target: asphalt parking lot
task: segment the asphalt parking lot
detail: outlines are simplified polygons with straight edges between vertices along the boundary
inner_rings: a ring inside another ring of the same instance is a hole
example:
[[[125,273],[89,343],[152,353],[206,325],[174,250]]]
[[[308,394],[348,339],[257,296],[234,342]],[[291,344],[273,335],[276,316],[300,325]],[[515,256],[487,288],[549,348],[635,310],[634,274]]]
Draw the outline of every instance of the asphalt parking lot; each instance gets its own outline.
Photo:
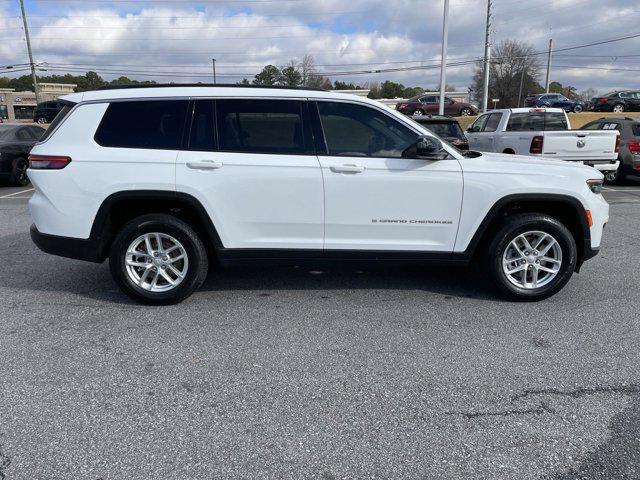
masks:
[[[640,307],[638,263],[640,184],[606,190],[612,209],[602,251],[555,297],[537,304],[508,303],[497,299],[476,271],[442,268],[427,270],[415,268],[314,270],[301,268],[231,270],[212,274],[202,290],[179,306],[156,308],[134,305],[117,290],[106,266],[58,258],[39,252],[29,239],[28,189],[0,188],[0,255],[4,272],[0,279],[0,479],[288,478],[555,479],[640,479]]]

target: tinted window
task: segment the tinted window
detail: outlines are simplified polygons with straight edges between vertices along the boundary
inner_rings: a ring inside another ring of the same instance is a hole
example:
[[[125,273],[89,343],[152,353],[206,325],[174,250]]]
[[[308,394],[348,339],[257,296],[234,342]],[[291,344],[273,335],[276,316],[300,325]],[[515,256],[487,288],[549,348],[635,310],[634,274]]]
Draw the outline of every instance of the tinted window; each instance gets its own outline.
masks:
[[[446,123],[427,123],[422,125],[435,134],[441,137],[456,138],[463,138],[463,133],[460,127],[457,123],[450,122]]]
[[[28,127],[36,139],[38,139],[44,134],[45,130],[46,129],[36,126],[32,126]]]
[[[309,153],[309,149],[305,145],[305,140],[302,111],[303,105],[301,101],[281,100],[234,100],[217,100],[217,116],[219,150],[228,151],[263,153],[285,153],[294,154]]]
[[[335,156],[359,156],[400,158],[404,150],[416,141],[418,134],[394,119],[374,108],[347,103],[335,102],[318,102],[318,108],[327,147],[328,154]]]
[[[193,116],[191,126],[189,149],[200,151],[212,151],[216,150],[215,120],[214,113],[214,100],[196,100],[194,105]]]
[[[423,103],[437,103],[437,98],[434,96],[425,96],[427,97],[423,97],[419,100]]]
[[[15,135],[17,139],[21,141],[25,141],[34,140],[35,138],[32,133],[27,127],[24,127],[17,130],[16,135]]]
[[[176,150],[180,148],[184,127],[188,101],[184,100],[166,100],[162,101],[138,101],[116,102],[110,104],[97,130],[95,137],[96,142],[103,146],[110,147]]]
[[[39,138],[41,142],[49,138],[55,129],[66,117],[72,109],[72,105],[65,104],[61,110],[57,114],[49,126],[49,128],[45,130]]]
[[[502,117],[502,113],[494,113],[489,115],[484,127],[483,132],[495,132],[499,124]]]
[[[534,131],[557,130],[565,130],[568,128],[565,116],[561,113],[530,112],[532,113],[516,113],[512,114],[508,122],[506,130],[509,131]]]
[[[593,122],[585,125],[580,128],[582,130],[597,130],[601,129],[601,122],[599,121],[595,122]]]
[[[632,125],[633,136],[640,137],[640,123],[639,123]]]

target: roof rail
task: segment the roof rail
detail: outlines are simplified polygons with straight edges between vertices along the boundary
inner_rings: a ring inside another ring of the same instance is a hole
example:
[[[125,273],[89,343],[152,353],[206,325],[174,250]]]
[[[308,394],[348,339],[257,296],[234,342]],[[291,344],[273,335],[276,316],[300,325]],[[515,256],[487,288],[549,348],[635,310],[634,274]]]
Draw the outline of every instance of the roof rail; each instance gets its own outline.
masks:
[[[273,89],[296,90],[323,91],[328,91],[320,88],[284,86],[276,85],[271,86],[267,85],[255,85],[233,84],[229,84],[191,83],[172,83],[170,84],[135,84],[113,85],[108,85],[100,87],[96,90],[110,90],[125,89],[148,88],[162,88],[173,87],[177,88],[184,87],[222,87],[227,88],[231,87],[236,88],[260,88]]]

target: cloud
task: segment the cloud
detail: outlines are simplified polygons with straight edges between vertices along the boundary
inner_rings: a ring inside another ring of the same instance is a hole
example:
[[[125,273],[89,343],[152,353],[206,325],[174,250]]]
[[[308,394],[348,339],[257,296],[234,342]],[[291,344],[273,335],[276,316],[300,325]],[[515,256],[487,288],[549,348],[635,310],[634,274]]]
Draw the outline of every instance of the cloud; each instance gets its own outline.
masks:
[[[335,72],[435,64],[439,61],[442,20],[442,1],[380,0],[289,0],[276,2],[173,2],[134,4],[123,3],[113,6],[92,2],[70,2],[71,7],[52,2],[28,12],[35,60],[49,63],[50,73],[60,73],[56,69],[77,73],[93,68],[107,79],[126,74],[132,78],[154,78],[165,81],[208,81],[211,77],[211,58],[216,58],[218,74],[222,80],[235,82],[244,76],[250,77],[268,63],[282,65],[311,53],[322,71]],[[499,0],[495,2],[492,36],[494,41],[510,38],[531,42],[538,51],[545,51],[549,36],[553,37],[557,49],[635,32],[640,13],[635,1],[613,0],[604,5],[600,0],[532,0],[525,8],[513,1]],[[569,67],[587,67],[629,69],[640,68],[640,57],[625,57],[637,53],[640,40],[629,41],[565,52],[554,57],[553,79],[580,88],[593,87],[602,90],[632,86],[637,73],[614,70],[590,70]],[[486,3],[482,0],[451,0],[448,62],[481,57],[483,50]],[[0,65],[28,62],[18,11],[5,7],[0,12],[0,29],[7,34],[0,46]],[[409,85],[436,87],[439,73],[437,69],[332,77],[359,83],[389,79]],[[446,82],[464,90],[470,84],[473,64],[448,68]]]

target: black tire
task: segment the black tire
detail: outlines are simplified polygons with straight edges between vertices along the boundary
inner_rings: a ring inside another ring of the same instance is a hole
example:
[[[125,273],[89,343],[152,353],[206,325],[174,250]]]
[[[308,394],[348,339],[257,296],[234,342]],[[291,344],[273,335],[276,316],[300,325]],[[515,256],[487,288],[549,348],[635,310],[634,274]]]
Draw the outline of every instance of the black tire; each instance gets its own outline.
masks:
[[[36,123],[40,124],[44,124],[49,123],[47,117],[43,116],[40,116],[35,119]]]
[[[516,215],[508,217],[489,242],[485,260],[485,267],[493,282],[503,296],[509,299],[519,301],[538,301],[552,296],[564,287],[571,277],[575,269],[577,261],[577,250],[575,240],[569,230],[555,218],[542,214],[531,213]],[[531,231],[539,231],[549,234],[556,239],[562,253],[562,263],[555,277],[547,284],[539,288],[529,289],[517,286],[509,280],[502,266],[503,256],[505,251],[513,239],[519,235]]]
[[[615,172],[609,172],[606,174],[604,179],[606,184],[613,185],[623,185],[626,180],[626,176],[622,172],[622,163]]]
[[[463,108],[460,112],[460,116],[471,116],[473,113],[471,109],[469,108]]]
[[[204,283],[208,270],[208,258],[205,246],[196,232],[186,223],[170,215],[162,214],[148,214],[136,218],[125,225],[116,236],[111,247],[109,259],[111,273],[118,286],[130,297],[145,304],[158,305],[163,305],[179,303],[188,297]],[[183,280],[177,286],[170,290],[162,292],[153,292],[136,285],[127,272],[125,264],[126,253],[129,246],[140,236],[151,232],[156,232],[170,236],[179,241],[183,246],[188,258],[188,268]]]
[[[29,185],[30,181],[27,175],[28,161],[24,158],[19,158],[14,161],[11,172],[9,177],[9,181],[10,185],[23,187]]]
[[[575,113],[579,113],[583,112],[583,107],[580,105],[575,105],[572,110],[574,114]]]
[[[425,114],[425,112],[421,109],[416,109],[413,113],[412,115],[417,116],[424,116]]]
[[[625,111],[625,106],[622,104],[615,104],[612,108],[612,112],[619,113],[621,113]]]

